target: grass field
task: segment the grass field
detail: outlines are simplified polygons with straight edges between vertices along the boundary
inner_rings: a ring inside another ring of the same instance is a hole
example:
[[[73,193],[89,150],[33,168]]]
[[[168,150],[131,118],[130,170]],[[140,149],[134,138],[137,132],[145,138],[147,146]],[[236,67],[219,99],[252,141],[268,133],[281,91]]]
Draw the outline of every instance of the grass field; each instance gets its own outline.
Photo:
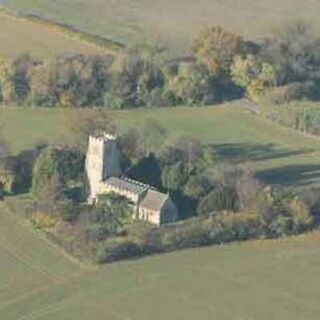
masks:
[[[17,57],[20,53],[29,53],[37,57],[48,58],[58,54],[67,53],[74,53],[93,54],[102,53],[102,50],[84,43],[81,43],[80,40],[72,39],[57,31],[46,28],[36,23],[13,17],[0,10],[0,55],[10,59]]]
[[[30,227],[0,204],[0,318],[7,320],[70,320],[74,319],[143,320],[192,320],[196,319],[207,320],[252,320],[317,320],[320,310],[319,302],[320,268],[320,234],[316,233],[281,241],[260,241],[221,247],[214,247],[180,252],[138,260],[118,263],[101,267],[86,267],[70,259],[35,232]]]
[[[196,1],[190,0],[116,0],[57,0],[53,1],[41,0],[2,0],[6,6],[12,9],[19,9],[25,12],[37,12],[49,17],[76,25],[91,32],[116,40],[124,42],[150,40],[154,42],[160,41],[169,45],[171,49],[180,52],[187,48],[191,39],[200,27],[207,24],[212,25],[219,25],[242,34],[251,38],[258,38],[271,32],[275,26],[293,19],[306,19],[320,28],[318,13],[320,9],[320,2],[313,0],[241,0],[200,0]]]
[[[309,138],[299,133],[291,131],[253,115],[246,111],[232,105],[220,107],[196,108],[179,108],[139,109],[132,111],[120,111],[110,112],[110,117],[114,119],[121,133],[131,127],[137,127],[149,119],[154,119],[168,130],[168,141],[180,136],[193,137],[204,143],[213,145],[217,151],[218,158],[237,164],[247,165],[254,169],[260,179],[268,183],[275,183],[290,187],[314,185],[320,185],[320,139]],[[48,141],[53,143],[63,141],[61,134],[66,112],[74,112],[60,109],[20,109],[0,108],[0,123],[5,137],[10,144],[13,152],[17,152],[32,147],[35,143]]]

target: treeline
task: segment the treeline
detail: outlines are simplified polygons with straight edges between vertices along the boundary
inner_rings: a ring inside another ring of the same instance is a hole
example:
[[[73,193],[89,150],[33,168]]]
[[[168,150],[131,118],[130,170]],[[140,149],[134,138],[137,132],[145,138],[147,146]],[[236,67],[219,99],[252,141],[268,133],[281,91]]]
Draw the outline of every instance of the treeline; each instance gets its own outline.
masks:
[[[309,26],[303,23],[293,23],[275,33],[273,37],[265,39],[259,43],[251,42],[236,34],[226,31],[219,27],[204,28],[196,37],[191,48],[191,56],[187,59],[168,60],[164,51],[157,47],[152,48],[144,46],[138,48],[128,49],[126,53],[115,58],[110,56],[83,56],[79,55],[61,56],[49,61],[33,58],[26,54],[12,61],[1,59],[0,70],[0,95],[2,103],[6,105],[26,105],[42,107],[67,107],[71,108],[95,106],[118,109],[145,106],[208,105],[245,96],[254,101],[266,101],[277,104],[303,99],[319,99],[320,59],[320,39]]]

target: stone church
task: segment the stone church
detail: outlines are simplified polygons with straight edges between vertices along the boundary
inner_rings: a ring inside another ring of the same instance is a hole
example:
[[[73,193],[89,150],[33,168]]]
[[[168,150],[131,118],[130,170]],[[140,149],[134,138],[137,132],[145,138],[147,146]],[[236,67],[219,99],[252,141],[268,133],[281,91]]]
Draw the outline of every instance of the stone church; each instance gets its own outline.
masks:
[[[168,195],[160,192],[151,186],[124,177],[120,163],[120,154],[116,136],[105,133],[89,137],[88,150],[86,160],[86,170],[90,189],[89,202],[94,202],[98,195],[104,194],[113,193],[127,197],[132,203],[134,211],[134,218],[144,220],[154,224],[159,225],[174,222],[177,218],[177,208]]]

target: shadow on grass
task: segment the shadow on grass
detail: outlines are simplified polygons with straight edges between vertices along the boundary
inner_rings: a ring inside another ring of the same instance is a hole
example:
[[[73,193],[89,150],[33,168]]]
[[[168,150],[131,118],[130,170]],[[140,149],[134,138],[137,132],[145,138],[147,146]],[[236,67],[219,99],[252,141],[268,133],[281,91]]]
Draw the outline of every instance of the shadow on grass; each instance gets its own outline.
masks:
[[[263,161],[273,159],[284,158],[304,154],[309,153],[313,151],[312,149],[296,150],[290,150],[280,149],[274,144],[248,144],[240,143],[234,144],[222,144],[212,145],[212,147],[215,151],[220,160],[225,161],[231,162],[237,164],[244,162],[253,161]]]
[[[320,164],[314,164],[312,165],[290,165],[277,168],[273,169],[265,170],[261,171],[256,174],[256,178],[265,183],[270,184],[274,184],[286,187],[298,187],[313,186],[317,184],[320,185]]]

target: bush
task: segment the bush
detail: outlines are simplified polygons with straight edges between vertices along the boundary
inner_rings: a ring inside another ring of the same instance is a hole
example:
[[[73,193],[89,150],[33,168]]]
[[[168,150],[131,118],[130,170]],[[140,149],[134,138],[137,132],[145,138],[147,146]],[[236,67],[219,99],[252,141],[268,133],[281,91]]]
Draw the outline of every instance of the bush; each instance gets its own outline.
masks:
[[[200,201],[197,211],[199,215],[207,215],[211,213],[218,212],[224,210],[231,211],[235,211],[237,206],[237,194],[235,189],[230,187],[219,187],[210,193]]]
[[[142,252],[140,246],[132,240],[125,238],[113,238],[107,240],[101,244],[97,251],[97,263],[103,263],[116,261],[140,256]]]
[[[270,222],[268,226],[268,232],[265,228],[265,222],[263,218],[260,214],[253,212],[229,213],[220,213],[215,216],[207,218],[195,218],[179,224],[174,225],[168,228],[164,227],[161,232],[161,243],[163,251],[168,251],[193,247],[203,246],[249,240],[267,236],[270,237],[278,237],[308,230],[312,227],[312,221],[309,214],[303,211],[303,215],[300,211],[301,218],[297,220],[292,218],[292,216],[284,216],[280,215]],[[297,229],[298,225],[301,228]]]
[[[32,188],[33,194],[37,196],[54,175],[58,173],[58,155],[55,149],[51,147],[46,147],[40,154],[35,164],[33,171],[33,175]]]
[[[31,220],[33,223],[37,228],[48,229],[55,227],[55,226],[57,222],[51,215],[45,213],[39,212],[32,214]]]
[[[261,98],[260,100],[264,103],[268,105],[279,105],[292,102],[293,101],[307,99],[311,99],[316,98],[316,85],[313,81],[303,82],[304,83],[295,82],[284,86],[276,87],[269,88]]]
[[[0,181],[0,201],[2,201],[4,196],[4,190],[3,185]]]
[[[0,177],[0,181],[1,189],[4,195],[5,194],[13,194],[14,192],[14,174],[12,173],[2,173]]]
[[[194,218],[184,222],[158,228],[151,228],[139,225],[143,228],[144,232],[133,237],[131,230],[129,235],[125,237],[113,238],[108,239],[101,244],[97,251],[97,262],[102,263],[115,261],[128,258],[137,257],[144,255],[177,250],[202,246],[240,241],[257,238],[263,234],[263,227],[261,218],[255,213],[241,213],[237,214],[229,213],[221,213],[214,217],[204,218]]]

